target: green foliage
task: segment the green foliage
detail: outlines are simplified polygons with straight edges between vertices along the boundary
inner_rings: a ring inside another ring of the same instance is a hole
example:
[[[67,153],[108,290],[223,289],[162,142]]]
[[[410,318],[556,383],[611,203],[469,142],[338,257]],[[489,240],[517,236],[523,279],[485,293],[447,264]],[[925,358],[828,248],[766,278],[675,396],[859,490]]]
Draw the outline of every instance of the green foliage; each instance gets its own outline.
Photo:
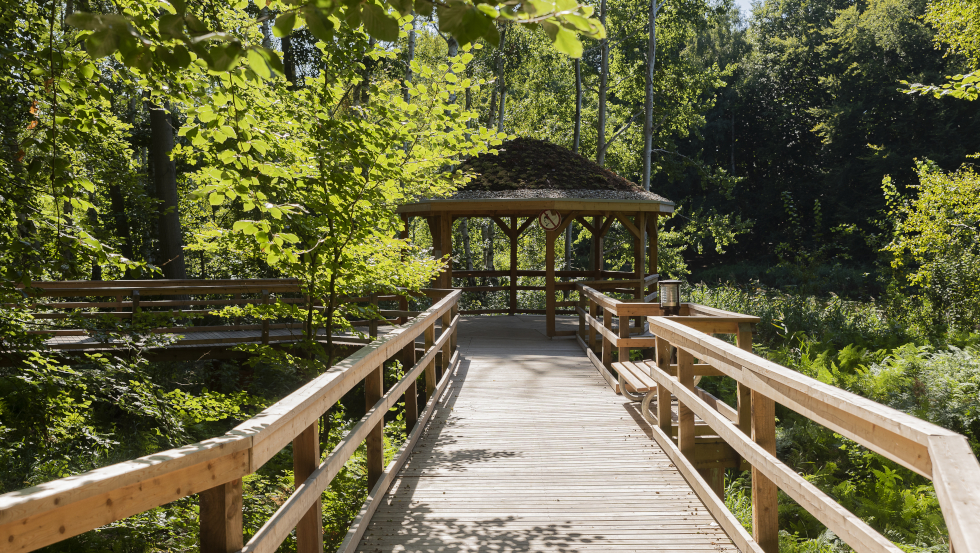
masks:
[[[916,193],[913,199],[899,196],[889,178],[885,178],[884,187],[891,204],[890,217],[894,224],[893,238],[883,249],[891,255],[891,265],[897,272],[897,278],[905,281],[911,301],[923,302],[932,315],[929,322],[951,329],[972,329],[980,318],[980,247],[977,241],[980,224],[980,208],[976,200],[980,190],[980,177],[972,167],[967,166],[948,174],[929,162],[918,163],[919,184],[912,188]]]

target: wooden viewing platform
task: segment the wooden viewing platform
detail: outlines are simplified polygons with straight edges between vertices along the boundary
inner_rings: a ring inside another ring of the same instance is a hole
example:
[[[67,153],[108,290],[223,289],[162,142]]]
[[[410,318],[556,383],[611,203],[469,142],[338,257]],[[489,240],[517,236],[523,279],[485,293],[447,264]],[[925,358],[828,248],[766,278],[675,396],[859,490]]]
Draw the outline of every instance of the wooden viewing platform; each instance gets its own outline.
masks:
[[[465,356],[437,404],[429,424],[367,528],[357,550],[367,553],[382,551],[737,551],[734,545],[650,434],[651,429],[631,402],[613,392],[573,340],[549,340],[545,334],[545,316],[473,317],[461,321],[458,343]],[[561,329],[574,331],[578,320],[566,316],[557,320]]]
[[[776,402],[931,480],[956,553],[980,553],[980,466],[963,436],[767,361],[750,351],[755,317],[684,303],[679,315],[665,316],[657,303],[621,301],[577,282],[576,318],[523,316],[460,318],[460,290],[426,290],[433,303],[426,311],[390,313],[403,320],[285,398],[221,436],[0,496],[0,551],[31,551],[188,496],[199,497],[200,549],[206,553],[273,553],[294,531],[298,553],[323,552],[322,494],[358,448],[365,443],[369,493],[341,548],[341,552],[576,551],[707,551],[778,553],[778,488],[856,551],[901,553],[900,548],[775,457]],[[296,489],[246,542],[243,528],[242,478],[255,472],[291,443]],[[367,412],[331,452],[320,453],[318,420],[339,399],[363,383]],[[722,484],[725,468],[752,469],[752,536],[726,508]],[[403,401],[407,439],[390,464],[384,466],[384,415]],[[724,376],[737,382],[737,405],[729,406],[697,387],[699,376]],[[385,389],[385,364],[400,360],[405,376]],[[572,339],[548,339],[558,328]],[[136,314],[139,294],[134,294],[130,310]]]

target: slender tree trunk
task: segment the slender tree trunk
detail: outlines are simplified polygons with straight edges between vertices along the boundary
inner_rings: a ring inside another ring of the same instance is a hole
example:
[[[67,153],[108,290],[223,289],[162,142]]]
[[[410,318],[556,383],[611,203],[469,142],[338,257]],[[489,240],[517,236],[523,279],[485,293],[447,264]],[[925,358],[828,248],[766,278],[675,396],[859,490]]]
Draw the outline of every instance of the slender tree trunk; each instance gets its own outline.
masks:
[[[731,173],[733,177],[735,174],[735,113],[733,108],[731,116],[731,153],[730,157],[731,167]]]
[[[650,190],[652,162],[653,126],[653,99],[654,89],[653,82],[655,69],[656,51],[656,22],[659,11],[663,4],[654,0],[650,0],[649,23],[649,39],[647,61],[645,101],[644,136],[644,145],[643,156],[644,162],[642,183],[645,190]]]
[[[579,153],[581,136],[581,125],[583,98],[583,89],[581,73],[581,59],[575,59],[574,62],[576,97],[576,106],[574,126],[573,145],[573,153]],[[570,224],[566,227],[565,234],[565,266],[566,270],[571,270],[572,246],[572,225]]]
[[[270,23],[270,19],[265,19],[260,25],[261,31],[263,36],[262,45],[265,48],[272,48],[272,36]],[[268,17],[270,12],[267,7],[263,7],[259,13],[259,18]]]
[[[416,17],[413,11],[412,27],[408,34],[406,66],[405,78],[403,88],[403,98],[406,103],[410,101],[410,95],[409,86],[413,81],[413,74],[412,63],[415,57],[416,41],[417,36],[416,27]]]
[[[161,260],[160,264],[167,279],[187,279],[183,250],[182,233],[180,222],[175,162],[170,158],[174,145],[174,131],[172,117],[165,106],[152,105],[150,110],[151,144],[151,155],[154,169],[153,176],[157,196],[161,203],[161,212],[158,222]]]
[[[452,66],[451,58],[458,56],[458,49],[459,45],[457,41],[454,37],[450,36],[447,40],[447,58],[451,59],[446,61],[449,63],[450,67]],[[451,104],[455,104],[457,97],[455,93],[450,95],[449,102]],[[449,70],[452,72],[452,69]]]
[[[283,63],[286,80],[291,84],[289,89],[294,89],[299,87],[299,83],[297,81],[295,66],[295,53],[292,44],[292,39],[289,35],[282,38]]]
[[[506,89],[504,75],[504,51],[507,28],[505,25],[500,32],[500,44],[497,63],[498,81],[500,101],[499,102],[499,111],[497,123],[497,132],[503,132],[503,127],[505,111],[505,103]]]
[[[604,166],[606,143],[605,133],[606,121],[606,103],[608,80],[608,65],[609,49],[608,38],[603,38],[600,45],[601,50],[598,110],[598,128],[596,161],[600,166]],[[601,0],[600,7],[600,21],[604,26],[606,23],[607,1]]]

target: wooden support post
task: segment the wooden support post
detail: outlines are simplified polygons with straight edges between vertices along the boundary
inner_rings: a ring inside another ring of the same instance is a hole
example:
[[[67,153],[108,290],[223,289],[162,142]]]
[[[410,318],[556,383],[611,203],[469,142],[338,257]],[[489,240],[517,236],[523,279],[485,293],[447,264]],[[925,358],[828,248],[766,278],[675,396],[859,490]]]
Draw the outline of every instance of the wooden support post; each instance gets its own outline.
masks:
[[[447,289],[452,287],[452,255],[453,251],[452,242],[452,216],[448,213],[443,213],[440,217],[440,227],[442,255],[449,256],[446,261],[446,267],[441,276],[441,282],[440,286]]]
[[[777,486],[755,467],[752,467],[752,492],[753,538],[766,553],[778,553],[779,549],[778,531],[778,503]],[[776,452],[775,429],[775,401],[752,389],[749,393],[751,400],[751,412],[750,419],[752,440],[774,456]],[[747,351],[752,351],[752,324],[740,323],[737,335],[738,347]],[[743,387],[739,385],[739,418],[741,427],[743,414]]]
[[[450,353],[454,353],[457,349],[458,339],[458,325],[451,328],[451,334],[449,342],[450,344]],[[454,303],[450,310],[450,316],[449,318],[450,322],[456,318],[459,313],[459,307],[458,303]]]
[[[556,320],[555,273],[555,249],[557,233],[553,231],[546,231],[546,250],[545,261],[546,277],[545,286],[546,300],[547,336],[552,337],[556,336]]]
[[[115,311],[118,312],[123,312],[123,300],[124,296],[122,295],[117,295],[116,298],[116,304]]]
[[[199,502],[200,544],[202,553],[230,553],[240,550],[244,545],[242,499],[242,479],[237,479],[204,491],[199,494]]]
[[[435,359],[433,359],[424,370],[425,378],[425,395],[427,403],[431,398],[437,382],[435,368]],[[435,328],[433,323],[428,326],[424,331],[424,349],[426,353],[434,346],[435,340]]]
[[[751,407],[751,391],[748,387],[741,383],[737,383],[737,402],[738,424],[739,428],[748,436],[752,435],[751,428],[752,414]],[[752,350],[752,338],[751,325],[744,324],[740,324],[736,336],[737,346],[742,349],[751,352]]]
[[[264,318],[262,324],[261,339],[263,344],[268,344],[269,340],[270,332],[269,334],[270,326],[270,322],[268,318]],[[262,290],[261,295],[261,300],[263,305],[269,305],[271,296],[267,290]]]
[[[298,488],[319,466],[320,458],[318,422],[316,420],[293,440],[294,487]],[[323,553],[322,510],[321,502],[319,497],[296,526],[297,548],[297,553]]]
[[[589,347],[593,352],[597,352],[596,339],[597,331],[592,324],[588,324],[588,342]],[[594,319],[598,319],[598,304],[590,298],[588,298],[588,314]]]
[[[659,274],[658,244],[658,215],[654,214],[650,214],[647,218],[648,234],[648,260],[649,274]]]
[[[603,333],[602,344],[601,358],[603,365],[607,370],[611,370],[612,358],[612,343]],[[613,315],[604,308],[602,318],[603,326],[611,332],[613,323]]]
[[[678,448],[690,461],[695,462],[695,419],[694,414],[690,407],[682,402],[678,401]],[[693,391],[694,387],[694,359],[690,353],[678,347],[677,352],[678,365],[677,370],[677,381],[683,386]]]
[[[372,489],[382,475],[384,467],[384,458],[383,435],[384,422],[383,418],[370,430],[365,440],[367,452],[366,462],[368,471],[368,490]],[[365,377],[365,403],[366,409],[370,409],[374,404],[380,400],[383,394],[383,363]]]
[[[132,305],[131,312],[135,314],[140,311],[140,290],[133,290],[131,294],[132,300]]]
[[[445,341],[442,350],[441,378],[448,369],[448,365],[452,355],[452,340],[450,335],[450,339]],[[451,332],[452,311],[451,310],[443,314],[441,321],[442,325],[441,334],[447,333]]]
[[[404,394],[405,407],[406,435],[408,435],[415,426],[418,419],[418,394],[416,381],[414,379],[409,385]],[[406,373],[414,367],[416,362],[416,344],[413,340],[401,350],[401,362]]]
[[[635,222],[638,233],[635,244],[635,259],[634,264],[636,277],[638,281],[636,288],[635,301],[639,302],[643,302],[646,294],[644,280],[646,274],[646,214],[642,212],[636,213]],[[644,317],[635,317],[635,324],[636,328],[643,328]]]
[[[579,314],[579,320],[578,335],[581,340],[586,343],[587,338],[586,331],[586,320],[583,315]],[[580,294],[577,303],[577,308],[585,311],[586,309],[587,301],[584,295]]]
[[[518,217],[510,217],[510,222],[511,230],[509,234],[510,240],[510,282],[509,315],[515,315],[517,307],[517,290],[518,250],[519,241],[518,228]]]
[[[595,231],[592,236],[593,264],[592,262],[593,280],[601,280],[601,272],[603,265],[603,239],[601,233],[601,229],[603,222],[603,216],[596,216],[592,218]]]
[[[619,316],[619,337],[627,339],[629,338],[630,326],[630,317]],[[629,361],[629,351],[631,350],[627,347],[619,347],[617,353],[618,362],[624,362]]]
[[[399,310],[404,311],[408,311],[409,307],[408,297],[403,295],[404,296],[399,296],[398,302],[399,304]],[[403,315],[398,318],[398,324],[403,325],[408,321],[409,317],[408,315]]]
[[[378,326],[379,326],[377,318],[376,319],[373,315],[369,322],[369,334],[371,338],[378,338]],[[378,302],[376,293],[370,293],[369,296],[370,303],[374,309],[375,313],[377,311]]]
[[[671,393],[662,386],[657,386],[657,412],[659,427],[667,436],[673,436],[672,427],[671,398]],[[658,367],[666,374],[670,374],[669,368],[671,355],[671,347],[668,341],[658,336],[656,339],[656,362]]]

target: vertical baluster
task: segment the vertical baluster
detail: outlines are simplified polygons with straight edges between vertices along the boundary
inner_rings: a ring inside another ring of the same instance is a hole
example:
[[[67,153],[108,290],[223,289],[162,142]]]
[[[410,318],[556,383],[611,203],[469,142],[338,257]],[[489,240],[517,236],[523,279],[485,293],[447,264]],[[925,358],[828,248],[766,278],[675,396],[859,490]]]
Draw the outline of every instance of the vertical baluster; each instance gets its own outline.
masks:
[[[262,324],[262,329],[261,340],[263,344],[269,344],[270,326],[270,322],[266,313],[266,318],[263,319]],[[271,296],[269,292],[266,290],[261,290],[261,301],[263,305],[269,305]]]
[[[752,478],[753,537],[766,553],[779,553],[778,535],[778,505],[777,486],[753,466]],[[750,426],[753,441],[770,453],[775,454],[775,405],[773,400],[757,392],[739,384],[739,426],[744,431]],[[752,336],[753,324],[739,323],[736,337],[739,348],[752,352]]]
[[[678,448],[690,461],[694,462],[695,450],[695,416],[689,406],[678,400]],[[694,379],[693,356],[685,350],[677,348],[677,381],[683,386],[693,391],[694,387]]]
[[[456,326],[452,326],[451,333],[450,341],[451,345],[451,352],[455,352],[457,348],[458,338],[458,325],[454,325]],[[459,307],[458,302],[452,305],[450,313],[450,321],[454,320],[458,315],[459,311]]]
[[[199,494],[199,504],[200,544],[202,553],[231,553],[239,550],[244,546],[242,500],[242,479],[238,479],[204,491]]]
[[[417,423],[418,417],[418,399],[416,379],[413,379],[407,388],[404,395],[405,407],[406,434],[410,433]],[[401,352],[401,360],[406,373],[412,370],[416,362],[416,345],[413,339]]]
[[[318,467],[320,460],[318,421],[315,421],[293,440],[294,487],[299,487]],[[297,547],[297,553],[323,553],[322,518],[322,511],[321,502],[319,497],[299,522],[296,527]]]
[[[602,341],[602,347],[601,358],[603,365],[607,371],[611,370],[612,358],[612,342],[608,339],[606,334],[603,334]],[[604,306],[602,310],[603,312],[602,318],[604,328],[611,332],[613,324],[613,314]]]
[[[630,334],[630,317],[620,316],[619,319],[619,338],[624,339],[628,339]],[[619,363],[629,361],[629,347],[618,347],[617,355]]]
[[[448,371],[452,353],[452,345],[451,334],[449,339],[445,340],[442,350],[442,373],[444,374]],[[447,333],[451,333],[452,310],[450,309],[445,312],[442,317],[442,327],[441,334]]]
[[[429,401],[435,389],[436,383],[435,361],[433,358],[427,365],[424,371],[425,377],[425,384],[426,388],[425,393],[426,401]],[[434,345],[435,339],[435,329],[434,324],[430,324],[424,331],[424,345],[425,353],[428,353]]]
[[[368,434],[366,439],[368,478],[368,490],[372,489],[382,475],[384,458],[383,437],[384,422],[383,417]],[[383,363],[370,373],[365,379],[365,401],[366,409],[370,409],[374,404],[380,400],[383,394]]]
[[[591,321],[588,327],[588,340],[587,342],[590,349],[594,352],[596,352],[596,335],[597,333]],[[598,311],[598,306],[592,298],[588,298],[588,313],[593,319],[597,319]]]
[[[671,393],[662,386],[658,386],[657,393],[657,412],[659,427],[669,438],[672,434]],[[671,347],[668,341],[658,336],[656,340],[656,352],[657,366],[666,374],[670,374],[670,369]]]

